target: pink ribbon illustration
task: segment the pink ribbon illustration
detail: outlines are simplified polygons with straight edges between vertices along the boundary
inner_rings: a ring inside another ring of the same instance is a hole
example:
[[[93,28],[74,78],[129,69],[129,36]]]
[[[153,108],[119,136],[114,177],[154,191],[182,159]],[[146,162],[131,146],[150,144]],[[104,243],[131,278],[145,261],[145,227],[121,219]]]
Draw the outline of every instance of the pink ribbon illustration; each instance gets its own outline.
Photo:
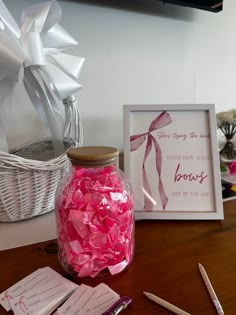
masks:
[[[22,312],[28,314],[30,314],[29,310],[28,309],[28,308],[24,302],[24,298],[22,295],[19,300],[17,300],[19,301],[15,303],[15,306],[19,305],[19,308],[20,306]]]
[[[1,301],[3,301],[7,299],[8,300],[12,299],[12,297],[7,290],[6,290],[2,298],[1,297]]]
[[[147,158],[150,153],[153,145],[156,153],[155,157],[156,159],[156,169],[158,174],[159,180],[159,193],[163,209],[165,210],[166,205],[168,201],[168,199],[165,193],[163,185],[161,178],[162,156],[161,149],[156,139],[151,133],[156,130],[162,128],[166,126],[172,122],[170,115],[165,111],[164,111],[159,115],[151,122],[148,132],[131,136],[130,137],[130,152],[137,150],[145,141],[147,137],[146,147],[142,167],[144,199],[144,210],[153,210],[152,194],[145,167],[145,163]]]

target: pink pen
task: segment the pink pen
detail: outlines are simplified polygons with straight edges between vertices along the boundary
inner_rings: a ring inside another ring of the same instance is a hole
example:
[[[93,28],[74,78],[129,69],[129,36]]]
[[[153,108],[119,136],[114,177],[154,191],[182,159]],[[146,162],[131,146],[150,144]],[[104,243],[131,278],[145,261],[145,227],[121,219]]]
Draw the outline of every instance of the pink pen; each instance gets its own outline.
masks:
[[[100,315],[116,315],[120,314],[123,310],[125,310],[132,301],[132,299],[126,296],[123,296],[106,311]]]

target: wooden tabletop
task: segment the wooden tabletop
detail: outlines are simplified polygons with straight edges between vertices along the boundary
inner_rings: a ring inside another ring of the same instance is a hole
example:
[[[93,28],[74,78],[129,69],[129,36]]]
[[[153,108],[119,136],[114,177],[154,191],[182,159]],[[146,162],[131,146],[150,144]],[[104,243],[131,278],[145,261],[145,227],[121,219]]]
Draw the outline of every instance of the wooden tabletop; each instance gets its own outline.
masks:
[[[145,298],[142,292],[147,291],[155,294],[193,315],[212,315],[217,314],[206,290],[198,269],[199,261],[205,268],[226,315],[236,315],[236,200],[224,202],[225,217],[224,221],[142,221],[136,222],[135,238],[136,242],[135,256],[131,265],[124,271],[118,275],[102,281],[120,294],[130,296],[134,301],[124,313],[138,315],[171,314],[171,312]],[[0,292],[5,290],[16,282],[30,273],[41,267],[49,266],[64,275],[65,274],[59,264],[56,251],[56,241],[49,241],[4,251],[0,251]],[[100,282],[91,280],[82,282],[94,286]],[[0,315],[8,314],[0,306]]]

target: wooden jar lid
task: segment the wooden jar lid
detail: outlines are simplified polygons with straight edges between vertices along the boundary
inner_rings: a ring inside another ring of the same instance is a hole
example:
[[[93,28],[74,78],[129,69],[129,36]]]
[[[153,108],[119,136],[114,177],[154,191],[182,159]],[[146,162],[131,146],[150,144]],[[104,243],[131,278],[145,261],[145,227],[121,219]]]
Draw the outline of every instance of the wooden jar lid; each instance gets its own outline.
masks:
[[[119,150],[115,148],[111,147],[99,146],[85,146],[81,147],[78,147],[69,149],[66,153],[70,160],[71,160],[72,164],[75,164],[83,166],[92,166],[107,165],[115,163],[116,159],[119,154]]]

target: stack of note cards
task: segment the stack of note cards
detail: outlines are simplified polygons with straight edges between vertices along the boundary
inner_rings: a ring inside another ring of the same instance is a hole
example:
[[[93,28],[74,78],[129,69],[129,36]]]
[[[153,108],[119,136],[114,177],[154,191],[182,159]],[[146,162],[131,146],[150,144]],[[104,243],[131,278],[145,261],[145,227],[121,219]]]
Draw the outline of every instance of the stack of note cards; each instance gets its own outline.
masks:
[[[115,303],[120,297],[119,295],[106,285],[102,283],[94,288],[83,284],[82,285],[78,285],[65,278],[49,267],[45,267],[37,270],[21,280],[0,294],[0,303],[5,310],[8,311],[12,310],[15,315],[23,315],[27,314],[38,315],[48,315],[56,311],[56,315],[70,315],[74,314],[83,315],[100,315]]]
[[[72,314],[81,315],[100,315],[110,308],[115,302],[119,300],[120,296],[103,283],[102,283],[94,288],[83,284],[79,286],[79,287],[65,303],[57,310],[56,315],[74,315]]]

